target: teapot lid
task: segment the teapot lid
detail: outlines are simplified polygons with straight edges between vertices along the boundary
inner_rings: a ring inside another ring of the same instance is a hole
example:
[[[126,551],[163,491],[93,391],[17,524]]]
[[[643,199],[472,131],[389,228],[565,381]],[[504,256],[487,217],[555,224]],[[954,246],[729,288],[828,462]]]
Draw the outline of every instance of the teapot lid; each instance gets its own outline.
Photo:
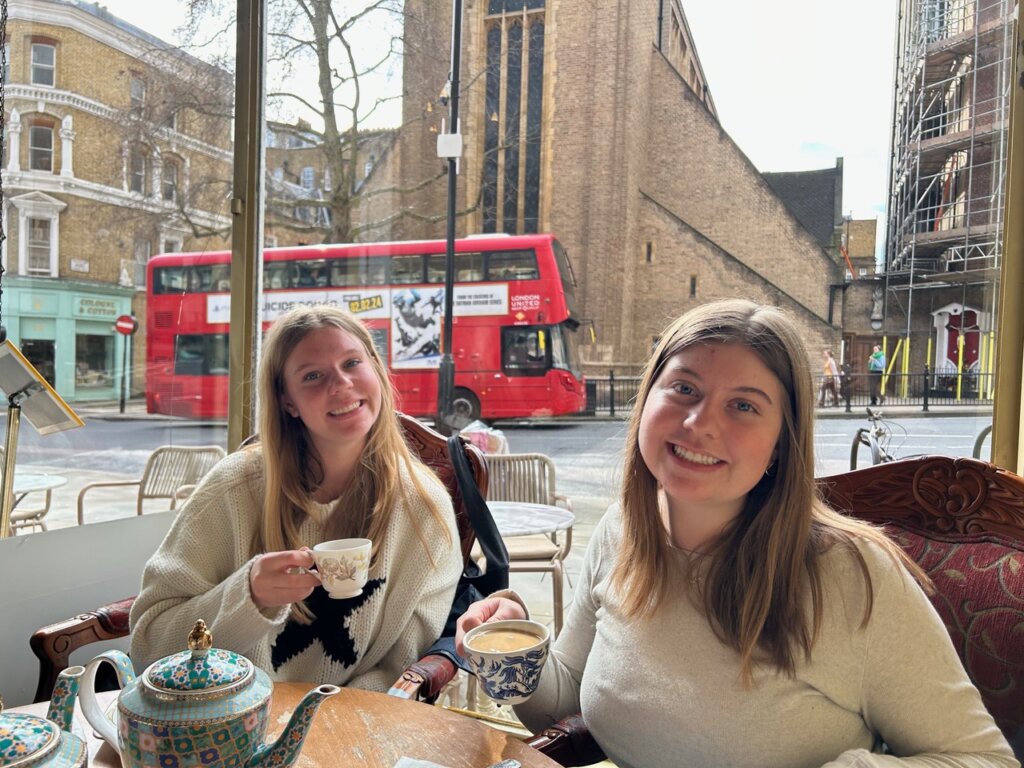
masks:
[[[199,619],[188,636],[189,649],[164,658],[152,664],[144,674],[143,680],[147,688],[164,698],[169,697],[174,698],[189,697],[214,698],[230,694],[250,684],[254,675],[254,668],[251,662],[242,655],[223,649],[212,648],[213,639],[204,622]]]
[[[54,723],[41,717],[20,713],[0,713],[0,767],[9,768],[28,766],[40,761],[52,754],[59,744],[61,736],[60,728]]]

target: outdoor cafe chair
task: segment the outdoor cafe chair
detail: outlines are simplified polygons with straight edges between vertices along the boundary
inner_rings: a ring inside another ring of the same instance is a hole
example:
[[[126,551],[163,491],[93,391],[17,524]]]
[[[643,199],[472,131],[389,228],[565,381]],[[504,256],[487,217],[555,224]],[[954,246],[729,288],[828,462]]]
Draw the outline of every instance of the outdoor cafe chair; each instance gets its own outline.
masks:
[[[32,496],[33,502],[39,493],[43,495],[42,501],[36,506],[26,504],[26,498],[21,499],[11,511],[10,520],[10,528],[12,535],[20,530],[34,529],[38,528],[42,531],[48,531],[44,518],[50,510],[52,499],[52,489],[26,493],[25,497]],[[0,446],[0,469],[5,464],[5,449]]]
[[[568,497],[556,491],[555,464],[549,457],[540,453],[523,453],[519,454],[489,454],[485,456],[488,468],[488,501],[520,502],[563,507],[572,512],[572,502]],[[563,621],[564,562],[571,549],[572,531],[570,526],[560,537],[558,532],[509,537],[504,539],[509,558],[509,572],[549,572],[552,578],[554,635],[560,633]]]
[[[98,488],[137,487],[137,515],[143,515],[145,501],[156,499],[169,499],[169,509],[175,509],[183,494],[195,485],[227,453],[219,446],[165,446],[157,448],[148,459],[141,478],[137,480],[96,482],[87,484],[80,490],[77,501],[77,518],[79,526],[84,523],[84,504],[86,493]]]
[[[817,479],[818,489],[826,502],[842,513],[880,525],[927,573],[936,588],[931,600],[946,627],[969,676],[981,694],[983,702],[1007,738],[1018,760],[1024,759],[1024,533],[1024,478],[985,461],[926,455]],[[564,766],[590,765],[604,757],[579,714],[574,715],[537,734],[529,743]]]

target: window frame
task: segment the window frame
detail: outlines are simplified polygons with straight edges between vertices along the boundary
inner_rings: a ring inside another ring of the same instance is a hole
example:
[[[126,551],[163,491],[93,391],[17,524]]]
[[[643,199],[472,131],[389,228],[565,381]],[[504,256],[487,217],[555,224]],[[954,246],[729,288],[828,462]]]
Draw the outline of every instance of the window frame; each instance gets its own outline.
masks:
[[[55,165],[54,126],[43,122],[38,122],[29,124],[28,159],[28,170],[53,173]],[[49,148],[43,147],[37,145],[34,140],[37,132],[46,134],[49,138]],[[36,157],[47,156],[49,167],[44,168],[36,166]],[[37,153],[46,153],[41,155]]]
[[[30,43],[30,75],[29,79],[32,86],[56,88],[56,69],[57,47],[55,43],[44,41],[38,41]],[[49,64],[36,62],[36,50],[49,49],[52,53],[52,60]],[[49,76],[50,82],[40,82],[36,80],[37,70],[49,72]]]

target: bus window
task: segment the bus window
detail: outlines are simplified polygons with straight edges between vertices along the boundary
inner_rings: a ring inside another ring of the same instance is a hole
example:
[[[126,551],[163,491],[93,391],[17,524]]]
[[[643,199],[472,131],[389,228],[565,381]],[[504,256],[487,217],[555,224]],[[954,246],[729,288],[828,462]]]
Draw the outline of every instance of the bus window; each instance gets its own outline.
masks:
[[[276,263],[265,263],[264,268],[264,288],[269,289],[280,289],[293,287],[293,281],[291,275],[291,265],[286,262],[278,262]]]
[[[445,254],[434,254],[428,256],[427,269],[427,282],[432,283],[445,283],[445,262],[446,258]]]
[[[367,329],[371,337],[373,345],[387,368],[388,358],[388,332],[386,328],[372,327],[368,327]]]
[[[391,261],[391,268],[392,284],[412,284],[424,282],[424,257],[419,255],[412,256],[392,256]]]
[[[330,285],[342,287],[356,287],[387,284],[387,269],[389,261],[389,257],[360,257],[356,258],[339,258],[331,261]]]
[[[456,253],[455,258],[455,282],[477,282],[483,280],[483,253]],[[428,257],[427,276],[427,281],[431,283],[443,283],[445,278],[445,254],[435,254]]]
[[[175,375],[228,375],[228,334],[197,334],[195,335],[179,335],[176,341],[174,371]]]
[[[525,250],[523,251],[501,251],[488,254],[487,273],[487,280],[530,280],[538,278],[537,258],[534,250]]]
[[[181,266],[173,266],[154,269],[153,274],[153,283],[152,290],[154,294],[168,294],[179,293],[184,290],[186,283],[186,268]]]
[[[297,287],[324,287],[327,283],[327,276],[325,270],[323,260],[305,260],[295,262],[295,266],[297,273]]]
[[[459,253],[455,255],[455,278],[456,282],[473,282],[482,281],[484,273],[483,264],[483,253]]]
[[[532,328],[522,327],[502,328],[502,367],[508,376],[542,376],[550,367],[551,345],[548,329],[544,327]]]
[[[364,273],[365,278],[359,285],[386,285],[388,282],[388,267],[391,260],[387,257],[371,257],[366,260]]]
[[[212,284],[211,290],[222,292],[230,291],[230,264],[223,265],[214,265],[211,270]]]

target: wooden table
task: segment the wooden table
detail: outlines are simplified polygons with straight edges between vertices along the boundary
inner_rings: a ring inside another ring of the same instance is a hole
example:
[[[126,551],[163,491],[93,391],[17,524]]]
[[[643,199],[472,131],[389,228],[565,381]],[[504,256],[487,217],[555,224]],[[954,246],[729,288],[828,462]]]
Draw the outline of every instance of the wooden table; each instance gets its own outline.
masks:
[[[529,747],[514,735],[493,729],[475,720],[430,705],[357,689],[343,688],[340,693],[325,700],[313,721],[295,768],[338,768],[342,766],[365,766],[373,768],[392,768],[402,756],[431,761],[450,768],[485,768],[503,759],[512,758],[519,760],[524,768],[558,768],[558,764]],[[312,686],[304,683],[277,683],[274,687],[268,736],[275,737],[285,725],[291,712]],[[87,737],[90,768],[120,768],[120,760],[115,750],[98,738],[76,708],[75,733]],[[40,703],[8,710],[45,715],[46,703]],[[97,695],[105,709],[117,694],[110,692]]]

